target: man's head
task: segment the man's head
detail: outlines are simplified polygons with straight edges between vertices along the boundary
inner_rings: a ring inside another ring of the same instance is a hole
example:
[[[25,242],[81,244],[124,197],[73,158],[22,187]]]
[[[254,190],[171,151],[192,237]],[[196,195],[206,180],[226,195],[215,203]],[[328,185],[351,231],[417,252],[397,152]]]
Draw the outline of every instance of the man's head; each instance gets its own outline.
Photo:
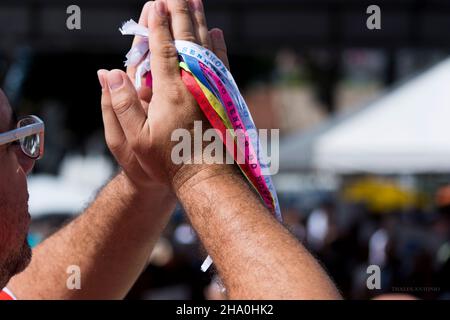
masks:
[[[26,176],[31,170],[35,162],[29,158],[21,151],[21,147],[16,143],[9,143],[11,144],[0,145],[0,289],[8,282],[11,277],[25,269],[29,262],[31,257],[31,250],[27,243],[26,238],[30,220],[30,216],[28,212],[28,196]],[[4,93],[0,89],[0,134],[15,129],[17,120],[12,110]]]

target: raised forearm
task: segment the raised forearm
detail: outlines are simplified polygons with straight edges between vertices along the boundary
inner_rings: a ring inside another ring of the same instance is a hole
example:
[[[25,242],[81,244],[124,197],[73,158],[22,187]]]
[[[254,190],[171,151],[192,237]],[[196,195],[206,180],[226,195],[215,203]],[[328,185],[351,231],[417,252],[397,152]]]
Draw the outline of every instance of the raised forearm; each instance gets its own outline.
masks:
[[[213,259],[228,292],[229,297],[233,299],[333,299],[341,298],[332,282],[317,262],[297,240],[275,220],[236,170],[227,168],[205,179],[200,178],[196,181],[188,181],[181,186],[177,193],[193,225]]]
[[[144,193],[138,193],[124,174],[118,174],[100,193],[96,200],[81,216],[38,246],[34,251],[32,262],[26,270],[12,279],[8,286],[19,299],[118,299],[123,298],[144,268],[155,243],[165,226],[174,207],[174,197],[168,193],[160,190],[149,190]],[[79,266],[81,271],[81,290],[68,290],[66,283],[68,277],[67,268],[71,265]]]

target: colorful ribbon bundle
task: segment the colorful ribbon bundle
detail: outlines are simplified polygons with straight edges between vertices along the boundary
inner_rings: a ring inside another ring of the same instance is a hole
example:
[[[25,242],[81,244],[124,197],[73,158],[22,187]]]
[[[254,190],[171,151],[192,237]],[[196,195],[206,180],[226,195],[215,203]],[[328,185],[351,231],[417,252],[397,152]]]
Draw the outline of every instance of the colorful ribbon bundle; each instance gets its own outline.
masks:
[[[260,152],[261,146],[253,119],[232,75],[220,59],[211,51],[191,42],[176,40],[175,45],[179,54],[182,80],[195,99],[213,128],[218,132],[228,151],[232,155],[242,172],[261,197],[265,204],[281,222],[281,215],[277,195],[270,175],[264,173],[265,167],[261,160]],[[128,53],[125,65],[136,67],[135,86],[139,89],[142,85],[142,78],[146,78],[146,85],[151,86],[152,81],[150,63],[150,55],[148,43],[148,30],[131,19],[124,24],[120,30],[123,35],[141,36],[143,40],[135,45]],[[213,261],[208,257],[202,266],[202,270],[206,271]],[[234,143],[230,145],[225,139],[231,135]]]

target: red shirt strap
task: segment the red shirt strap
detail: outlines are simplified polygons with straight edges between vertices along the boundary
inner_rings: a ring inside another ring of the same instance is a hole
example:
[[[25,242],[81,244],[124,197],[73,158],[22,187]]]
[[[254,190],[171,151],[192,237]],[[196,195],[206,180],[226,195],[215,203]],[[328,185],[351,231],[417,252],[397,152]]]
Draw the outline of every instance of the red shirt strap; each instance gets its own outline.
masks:
[[[14,298],[3,290],[1,291],[0,292],[0,301],[3,300],[14,300]]]

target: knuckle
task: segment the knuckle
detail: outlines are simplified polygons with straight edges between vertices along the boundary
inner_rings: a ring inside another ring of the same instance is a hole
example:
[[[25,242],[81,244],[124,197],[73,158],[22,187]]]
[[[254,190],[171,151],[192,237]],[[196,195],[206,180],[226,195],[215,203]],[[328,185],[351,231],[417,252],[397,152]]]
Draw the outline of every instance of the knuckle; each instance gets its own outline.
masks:
[[[101,104],[101,108],[102,112],[104,112],[108,110],[110,110],[111,106],[109,102],[108,104],[105,100],[102,99]]]
[[[174,86],[174,87],[167,91],[167,97],[171,104],[176,105],[180,105],[184,103],[186,99],[185,97],[185,93],[178,86]]]
[[[186,0],[174,0],[174,13],[180,15],[190,15],[190,11]]]
[[[190,14],[188,7],[187,9],[187,6],[181,6],[179,5],[175,7],[174,12],[175,15],[181,15],[179,16],[188,15]]]
[[[165,41],[161,43],[160,42],[159,51],[160,56],[166,59],[169,59],[178,58],[178,53],[173,43],[169,41]]]
[[[115,113],[119,116],[125,114],[132,106],[134,102],[133,98],[130,94],[124,93],[118,95],[115,99],[115,101],[113,107]]]
[[[196,43],[197,41],[196,37],[190,32],[188,31],[181,31],[177,36],[177,38],[181,38],[179,39],[183,40]]]
[[[109,138],[106,138],[106,142],[108,147],[112,154],[113,154],[116,156],[120,156],[122,152],[123,144],[118,141],[107,139]]]

